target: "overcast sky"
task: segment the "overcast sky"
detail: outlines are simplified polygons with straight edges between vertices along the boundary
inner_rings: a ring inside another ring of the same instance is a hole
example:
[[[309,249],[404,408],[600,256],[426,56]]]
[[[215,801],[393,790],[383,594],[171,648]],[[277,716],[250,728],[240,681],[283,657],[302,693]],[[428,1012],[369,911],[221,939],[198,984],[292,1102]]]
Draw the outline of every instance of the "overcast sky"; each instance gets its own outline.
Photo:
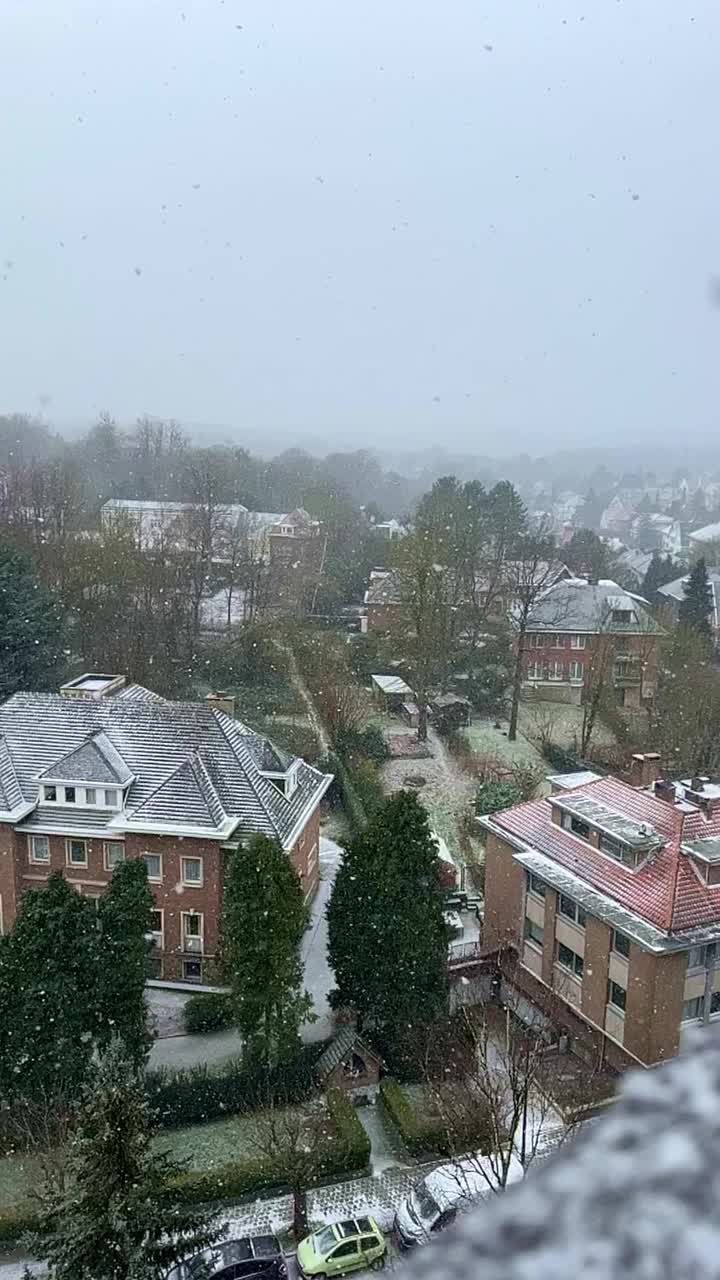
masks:
[[[720,311],[710,305],[711,280],[720,274],[720,179],[718,175],[720,8],[716,0],[366,0],[7,0],[0,15],[0,316],[0,411],[44,409],[50,420],[91,417],[104,408],[126,421],[143,412],[246,430],[333,441],[336,445],[437,443],[498,453],[576,443],[710,436],[718,416]]]

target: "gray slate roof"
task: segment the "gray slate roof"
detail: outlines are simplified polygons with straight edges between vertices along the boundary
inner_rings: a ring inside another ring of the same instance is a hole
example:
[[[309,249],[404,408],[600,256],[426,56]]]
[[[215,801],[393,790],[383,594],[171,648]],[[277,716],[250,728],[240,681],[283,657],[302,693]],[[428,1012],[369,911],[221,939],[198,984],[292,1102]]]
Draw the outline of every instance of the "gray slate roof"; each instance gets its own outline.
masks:
[[[13,773],[25,804],[38,800],[38,779],[81,751],[97,734],[103,734],[132,776],[123,813],[82,810],[82,817],[107,829],[108,839],[125,828],[140,830],[161,826],[217,833],[218,839],[260,832],[287,842],[302,815],[324,794],[331,778],[301,761],[297,766],[297,787],[288,799],[261,773],[257,758],[265,739],[206,704],[114,696],[91,701],[50,694],[21,693],[0,706],[0,744],[4,738],[6,755],[0,748],[0,786],[13,788]],[[22,824],[29,829],[57,829],[59,819],[65,827],[81,812],[43,806]]]
[[[527,630],[533,632],[573,632],[591,634],[601,631],[612,634],[661,634],[662,630],[652,617],[643,598],[625,590],[609,579],[592,585],[583,579],[568,579],[553,586],[539,598],[531,612]],[[636,620],[630,622],[613,621],[612,610],[633,611]]]
[[[125,762],[104,733],[96,734],[86,742],[46,770],[40,777],[61,781],[92,782],[113,786],[121,786],[129,781],[132,775]]]
[[[379,1055],[365,1045],[358,1035],[356,1028],[352,1026],[346,1026],[338,1032],[319,1058],[315,1068],[316,1076],[324,1079],[339,1064],[343,1061],[349,1052],[359,1045],[364,1053],[380,1062]]]

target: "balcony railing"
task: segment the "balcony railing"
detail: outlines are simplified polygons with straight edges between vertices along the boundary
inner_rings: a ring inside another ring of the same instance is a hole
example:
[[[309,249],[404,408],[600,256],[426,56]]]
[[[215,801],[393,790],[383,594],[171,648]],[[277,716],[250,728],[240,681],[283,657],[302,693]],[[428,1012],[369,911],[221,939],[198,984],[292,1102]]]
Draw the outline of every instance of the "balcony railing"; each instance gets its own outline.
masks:
[[[448,964],[451,967],[474,961],[480,958],[481,954],[481,944],[479,938],[468,942],[450,942],[448,950]]]
[[[623,687],[640,685],[642,677],[641,671],[639,667],[626,666],[620,667],[616,666],[614,670],[614,684],[619,687]]]

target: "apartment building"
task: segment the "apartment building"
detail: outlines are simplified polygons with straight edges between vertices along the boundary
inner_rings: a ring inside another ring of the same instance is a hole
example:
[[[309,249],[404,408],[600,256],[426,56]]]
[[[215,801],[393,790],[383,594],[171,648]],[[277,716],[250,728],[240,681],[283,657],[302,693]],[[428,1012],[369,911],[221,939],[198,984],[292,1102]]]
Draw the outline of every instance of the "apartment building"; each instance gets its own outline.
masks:
[[[155,901],[152,962],[155,976],[192,983],[211,978],[218,937],[225,859],[240,841],[258,832],[278,839],[296,869],[307,898],[313,896],[319,880],[319,807],[332,778],[291,757],[232,717],[232,701],[212,694],[206,702],[170,702],[120,676],[87,674],[64,686],[58,694],[17,693],[0,707],[0,930],[11,928],[23,891],[43,885],[52,870],[60,870],[82,895],[97,898],[107,886],[115,866],[129,858],[143,858]]]
[[[614,689],[618,705],[637,708],[653,698],[656,686],[662,628],[656,623],[644,598],[624,590],[610,579],[592,583],[582,578],[569,578],[554,585],[540,597],[531,612],[523,642],[524,687],[542,690],[543,695],[580,705],[584,693],[598,681]]]
[[[505,979],[568,1036],[577,1053],[620,1069],[633,1064],[652,1065],[678,1053],[684,1029],[720,1017],[720,787],[701,777],[674,784],[655,778],[660,758],[651,754],[633,757],[634,785],[612,778],[572,777],[555,780],[555,794],[480,819],[487,833],[484,946],[497,949]]]

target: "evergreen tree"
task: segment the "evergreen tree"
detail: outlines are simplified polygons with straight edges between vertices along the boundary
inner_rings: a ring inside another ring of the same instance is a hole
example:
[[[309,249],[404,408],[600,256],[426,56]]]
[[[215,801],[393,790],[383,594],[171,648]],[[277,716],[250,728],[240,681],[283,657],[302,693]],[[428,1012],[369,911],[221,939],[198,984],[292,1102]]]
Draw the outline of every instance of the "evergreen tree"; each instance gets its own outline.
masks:
[[[214,1213],[185,1206],[173,1183],[184,1167],[163,1154],[153,1154],[150,1118],[140,1071],[116,1038],[99,1061],[82,1093],[75,1133],[70,1146],[66,1189],[59,1194],[56,1185],[45,1187],[38,1228],[26,1242],[33,1255],[49,1264],[51,1280],[161,1280],[178,1261],[209,1246],[222,1235]]]
[[[0,940],[0,1096],[10,1100],[15,1095],[69,1093],[85,1078],[98,1030],[98,923],[94,904],[69,885],[58,871],[51,874],[45,888],[25,892],[12,933]]]
[[[311,1011],[311,999],[302,987],[303,973],[300,949],[307,918],[301,882],[285,853],[277,841],[257,834],[232,854],[227,868],[224,893],[221,949],[223,969],[232,988],[232,1003],[239,1032],[246,1042],[246,1054],[268,1066],[293,1055],[298,1045],[299,1028]]]
[[[689,576],[684,585],[684,598],[680,604],[678,616],[680,625],[694,630],[697,634],[709,641],[712,637],[710,618],[713,608],[713,594],[708,578],[705,559],[701,556],[692,568]]]
[[[20,690],[42,690],[54,685],[62,659],[63,621],[61,610],[55,598],[40,585],[30,560],[8,544],[0,543],[0,701]]]
[[[443,913],[444,905],[435,844],[425,811],[414,794],[402,791],[388,798],[370,824],[348,847],[328,908],[329,959],[336,975],[338,1001],[355,1009],[361,1022],[377,1028],[385,1039],[397,1042],[418,1021],[431,1022],[443,1013],[447,998],[447,957],[448,935]]]
[[[641,594],[652,602],[659,589],[679,576],[681,570],[675,563],[669,553],[663,560],[656,549],[653,554],[641,586]]]
[[[149,1050],[152,1038],[148,1028],[144,993],[148,970],[148,940],[154,903],[147,879],[147,872],[143,859],[135,858],[116,867],[108,890],[100,899],[98,913],[100,930],[98,983],[99,991],[99,1040],[105,1044],[114,1033],[120,1037],[128,1054],[137,1066],[141,1065]]]

